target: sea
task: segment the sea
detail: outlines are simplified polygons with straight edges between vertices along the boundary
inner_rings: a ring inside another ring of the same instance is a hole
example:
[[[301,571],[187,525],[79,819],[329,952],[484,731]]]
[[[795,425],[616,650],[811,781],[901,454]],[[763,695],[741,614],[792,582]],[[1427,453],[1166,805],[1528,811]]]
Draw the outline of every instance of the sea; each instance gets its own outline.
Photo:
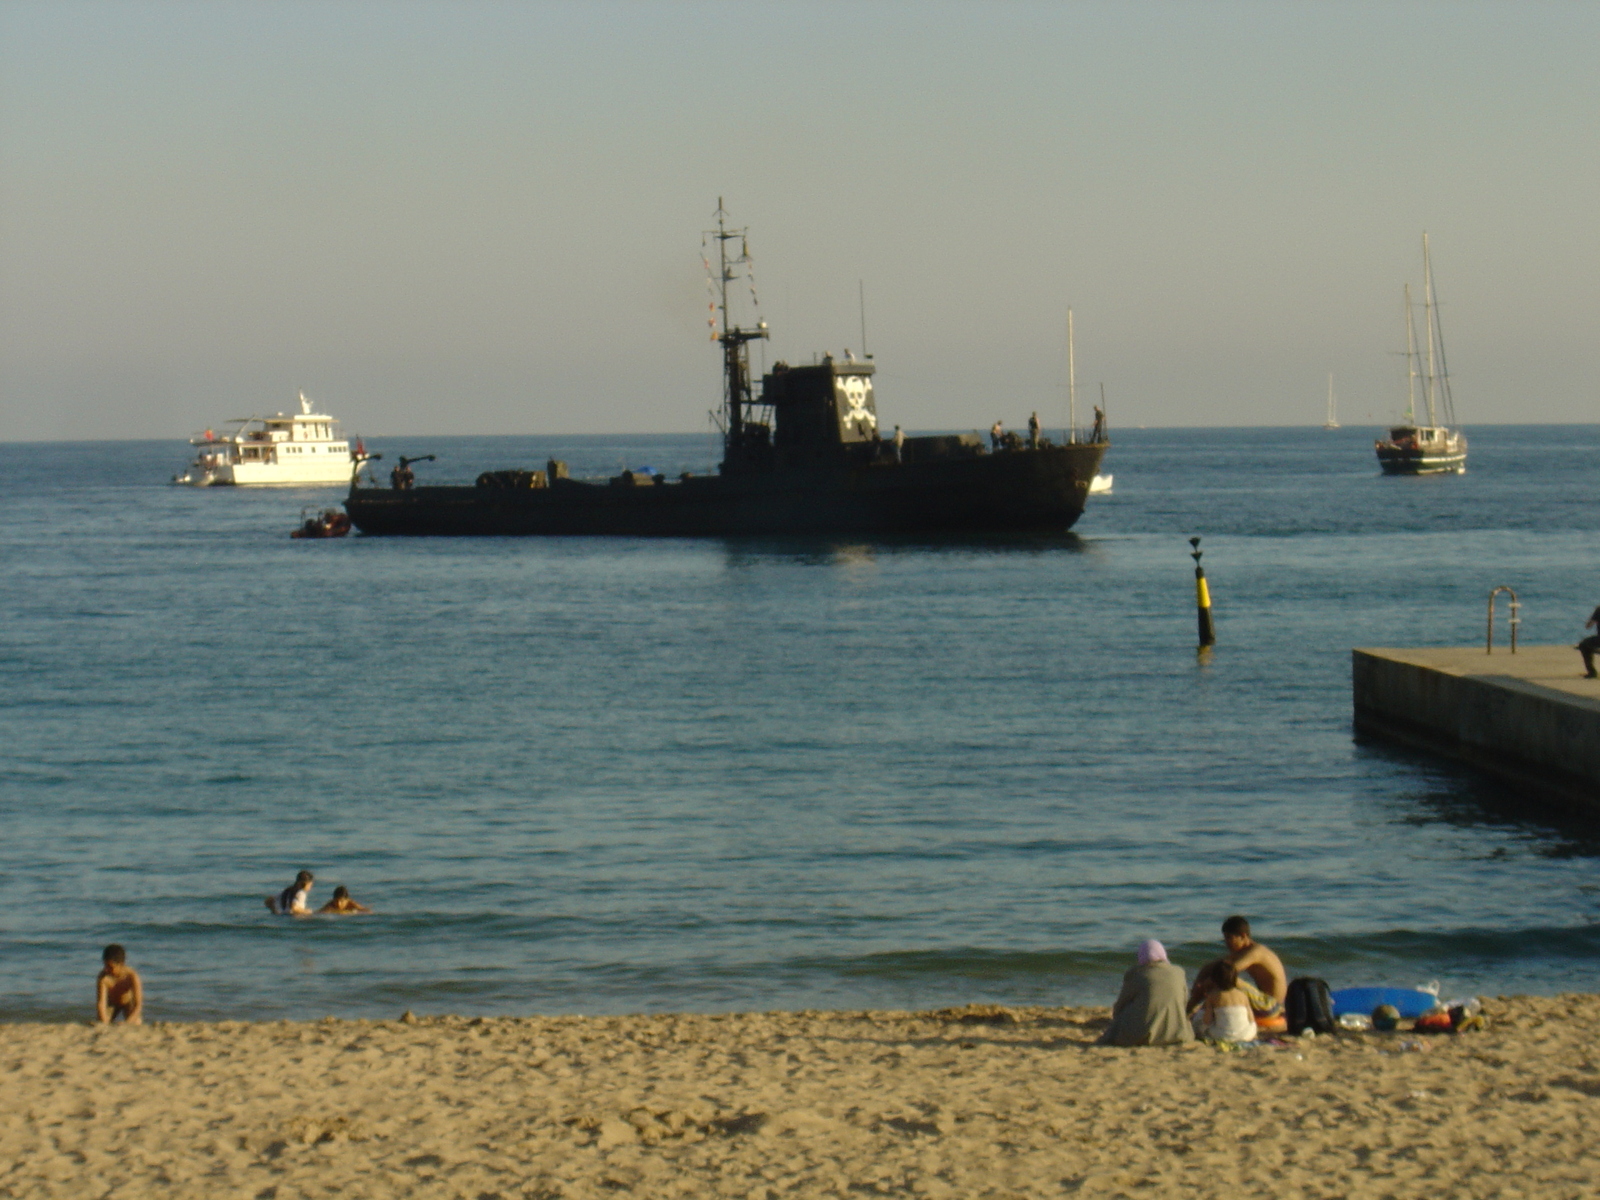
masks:
[[[1345,985],[1438,983],[1442,996],[1600,990],[1600,828],[1452,763],[1355,736],[1350,718],[1352,647],[1483,644],[1489,590],[1507,584],[1521,597],[1522,643],[1575,643],[1600,595],[1600,426],[1474,427],[1464,476],[1386,479],[1376,469],[1370,428],[1117,429],[1103,469],[1115,478],[1069,535],[995,538],[289,539],[304,511],[337,505],[342,489],[188,489],[168,484],[187,456],[183,441],[0,444],[0,1020],[65,1021],[89,1017],[101,948],[117,941],[143,975],[152,1020],[776,1010],[1109,1003],[1140,939],[1156,936],[1190,970],[1220,952],[1220,921],[1238,912],[1297,974]],[[706,435],[368,438],[387,457],[433,453],[418,481],[470,481],[482,470],[566,460],[576,476],[713,470],[718,448]],[[276,918],[263,903],[303,869],[315,872],[314,903],[344,884],[372,916]],[[1217,646],[1198,654],[1190,538],[1198,536],[1215,606]]]

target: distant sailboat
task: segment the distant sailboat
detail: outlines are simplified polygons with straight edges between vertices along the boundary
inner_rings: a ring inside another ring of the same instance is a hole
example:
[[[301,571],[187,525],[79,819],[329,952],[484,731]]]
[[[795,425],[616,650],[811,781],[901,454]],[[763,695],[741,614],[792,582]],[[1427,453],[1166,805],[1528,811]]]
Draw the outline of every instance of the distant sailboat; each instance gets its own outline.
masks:
[[[1409,474],[1464,473],[1468,447],[1466,436],[1454,426],[1455,416],[1432,273],[1428,237],[1423,233],[1424,309],[1426,332],[1426,366],[1416,332],[1409,284],[1403,290],[1407,338],[1408,398],[1404,424],[1391,428],[1389,438],[1377,441],[1374,448],[1382,470],[1387,474]],[[1427,412],[1427,424],[1418,424],[1415,413],[1419,378],[1423,381],[1422,396]]]
[[[1341,428],[1337,419],[1335,394],[1333,384],[1333,375],[1330,371],[1328,383],[1327,414],[1323,429],[1328,430],[1335,430]]]

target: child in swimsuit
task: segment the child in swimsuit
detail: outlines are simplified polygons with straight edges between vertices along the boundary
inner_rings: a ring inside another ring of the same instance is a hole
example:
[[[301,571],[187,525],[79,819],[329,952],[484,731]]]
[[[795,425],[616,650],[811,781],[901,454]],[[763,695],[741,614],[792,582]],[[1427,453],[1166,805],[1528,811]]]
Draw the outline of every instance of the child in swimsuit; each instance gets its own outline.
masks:
[[[97,978],[97,992],[96,1009],[98,1023],[109,1024],[119,1015],[126,1024],[142,1024],[142,983],[137,972],[127,965],[125,950],[120,944],[111,944],[103,952],[103,968]]]

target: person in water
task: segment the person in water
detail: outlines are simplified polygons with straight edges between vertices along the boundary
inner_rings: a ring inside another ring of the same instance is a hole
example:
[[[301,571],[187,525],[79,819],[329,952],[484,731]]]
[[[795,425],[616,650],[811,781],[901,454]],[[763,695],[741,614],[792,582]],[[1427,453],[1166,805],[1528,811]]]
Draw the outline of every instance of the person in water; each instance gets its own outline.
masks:
[[[118,943],[106,946],[102,954],[103,967],[97,978],[96,1016],[99,1024],[111,1024],[119,1015],[126,1024],[142,1024],[142,982],[137,972],[127,965],[125,948]]]
[[[274,897],[266,897],[265,904],[269,910],[280,915],[305,916],[313,915],[309,902],[309,894],[314,882],[314,874],[307,870],[301,870],[297,875],[295,882]]]
[[[1236,986],[1249,996],[1258,1026],[1262,1031],[1277,1032],[1287,1029],[1282,1007],[1287,995],[1287,976],[1280,958],[1267,947],[1253,941],[1249,920],[1236,914],[1223,922],[1222,931],[1227,953],[1225,957],[1201,969],[1190,995],[1190,1012],[1202,1005],[1218,965],[1225,963],[1233,967],[1238,977]]]
[[[341,885],[335,889],[331,900],[317,911],[317,915],[369,914],[373,911],[370,907],[355,901],[351,898],[347,887]]]
[[[1596,633],[1581,640],[1575,647],[1580,653],[1584,663],[1586,678],[1598,678],[1593,656],[1600,650],[1600,606],[1597,607],[1585,624],[1585,628],[1594,628]]]
[[[1169,961],[1163,944],[1155,939],[1147,939],[1139,946],[1136,965],[1125,973],[1120,993],[1113,1007],[1111,1023],[1098,1039],[1098,1044],[1126,1047],[1168,1045],[1192,1041],[1195,1035],[1184,1010],[1185,980],[1183,970]]]
[[[1216,1041],[1240,1043],[1254,1041],[1258,1034],[1250,997],[1238,987],[1238,974],[1232,964],[1224,960],[1214,964],[1209,977],[1210,985],[1196,1019],[1197,1032],[1203,1037]]]

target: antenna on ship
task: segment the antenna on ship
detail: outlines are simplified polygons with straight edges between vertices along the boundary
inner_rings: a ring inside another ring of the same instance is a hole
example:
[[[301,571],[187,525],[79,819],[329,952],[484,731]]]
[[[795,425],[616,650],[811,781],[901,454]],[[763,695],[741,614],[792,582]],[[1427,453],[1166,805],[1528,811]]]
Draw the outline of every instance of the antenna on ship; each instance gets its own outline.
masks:
[[[1068,365],[1069,419],[1068,440],[1069,444],[1077,444],[1077,434],[1075,378],[1075,349],[1072,308],[1069,304],[1067,311],[1067,359]]]
[[[712,339],[722,342],[724,354],[724,471],[737,470],[746,452],[745,411],[753,404],[747,343],[769,337],[766,322],[758,318],[754,328],[746,329],[732,324],[728,295],[729,284],[740,277],[740,267],[749,284],[752,308],[758,307],[748,247],[748,228],[729,229],[723,199],[719,197],[716,229],[706,231],[702,239],[715,238],[718,242],[718,272],[713,294]],[[740,241],[740,252],[730,257],[729,241]],[[721,331],[716,327],[716,312],[720,307]]]
[[[858,280],[858,295],[860,319],[861,342],[864,359],[870,360],[872,356],[867,347],[864,296],[864,280]]]

